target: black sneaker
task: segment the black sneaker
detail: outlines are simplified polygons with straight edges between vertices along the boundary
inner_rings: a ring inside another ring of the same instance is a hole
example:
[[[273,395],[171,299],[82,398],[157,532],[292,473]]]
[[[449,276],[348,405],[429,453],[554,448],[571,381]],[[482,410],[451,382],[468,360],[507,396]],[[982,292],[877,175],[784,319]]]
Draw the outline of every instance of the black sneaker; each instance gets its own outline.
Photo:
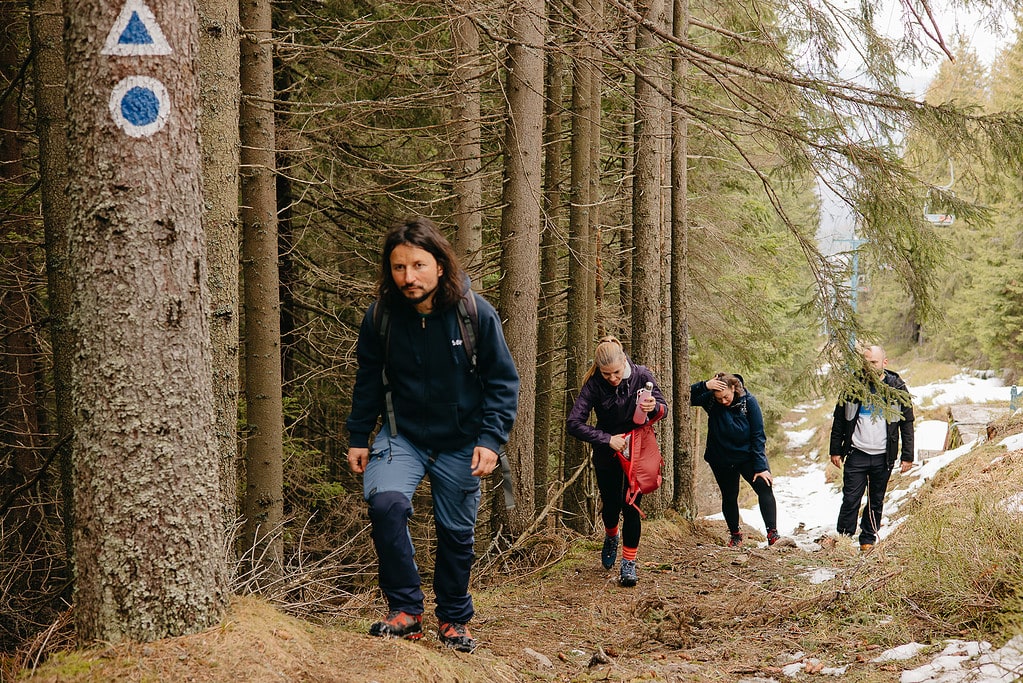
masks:
[[[438,635],[440,642],[453,649],[464,652],[471,653],[476,649],[478,643],[470,634],[467,625],[453,622],[442,622],[439,624]]]
[[[609,570],[614,566],[617,556],[619,537],[618,535],[612,536],[605,535],[603,546],[601,553],[601,561],[604,568]]]
[[[396,610],[389,613],[384,620],[376,622],[370,627],[369,635],[381,637],[400,638],[415,640],[422,638],[422,614],[409,614],[405,612]]]
[[[727,547],[738,547],[742,545],[743,539],[743,534],[740,532],[731,532],[730,537],[727,543]]]
[[[772,528],[767,530],[767,541],[769,546],[773,545],[781,538],[777,530]]]
[[[621,563],[620,572],[620,585],[624,587],[632,587],[636,585],[638,580],[637,575],[637,569],[635,560],[629,560],[623,559]]]

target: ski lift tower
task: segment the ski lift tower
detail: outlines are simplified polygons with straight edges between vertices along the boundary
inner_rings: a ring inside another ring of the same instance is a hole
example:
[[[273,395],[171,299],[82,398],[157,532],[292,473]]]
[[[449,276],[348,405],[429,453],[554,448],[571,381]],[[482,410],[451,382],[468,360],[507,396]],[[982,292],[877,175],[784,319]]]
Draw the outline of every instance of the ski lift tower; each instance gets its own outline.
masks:
[[[865,244],[868,240],[855,237],[855,231],[852,238],[846,239],[836,239],[835,242],[845,242],[851,244],[850,303],[853,313],[857,313],[858,301],[859,279],[859,249],[861,245]],[[856,338],[855,331],[850,330],[849,348],[854,349],[856,345]]]
[[[853,313],[857,312],[859,281],[858,265],[859,257],[859,250],[860,246],[866,243],[866,239],[859,238],[855,237],[848,239],[839,239],[834,241],[851,243],[851,262],[850,285],[850,302]]]
[[[955,215],[950,213],[932,213],[927,202],[925,201],[923,212],[924,219],[937,226],[949,226],[953,224],[955,220]],[[948,159],[950,182],[946,185],[936,187],[944,191],[950,191],[954,183],[954,170],[952,160]]]

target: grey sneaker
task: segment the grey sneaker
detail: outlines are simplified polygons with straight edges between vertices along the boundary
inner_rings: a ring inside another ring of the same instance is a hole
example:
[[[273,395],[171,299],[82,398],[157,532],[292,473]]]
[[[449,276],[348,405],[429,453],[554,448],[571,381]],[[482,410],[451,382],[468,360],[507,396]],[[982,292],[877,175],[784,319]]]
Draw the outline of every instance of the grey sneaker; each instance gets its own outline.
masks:
[[[620,585],[624,587],[632,587],[636,585],[638,580],[636,562],[633,560],[627,560],[623,559],[621,563],[620,572]]]
[[[619,537],[618,535],[612,536],[605,535],[603,546],[601,553],[601,561],[604,568],[609,570],[614,566],[617,556]]]

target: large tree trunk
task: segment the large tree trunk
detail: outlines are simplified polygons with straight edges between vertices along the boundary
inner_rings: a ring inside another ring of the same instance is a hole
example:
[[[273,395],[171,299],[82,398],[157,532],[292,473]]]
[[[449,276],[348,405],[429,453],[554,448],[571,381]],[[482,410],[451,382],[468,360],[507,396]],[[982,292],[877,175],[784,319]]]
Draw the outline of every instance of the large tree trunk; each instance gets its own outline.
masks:
[[[117,41],[128,20],[117,15],[123,5],[86,0],[66,8],[69,191],[73,216],[69,228],[70,263],[74,284],[72,320],[76,341],[72,394],[77,423],[74,442],[76,589],[75,616],[82,639],[146,641],[201,630],[219,622],[226,600],[219,476],[214,438],[206,248],[201,227],[201,187],[198,131],[197,22],[191,3],[162,2],[158,16],[145,19],[152,44]]]
[[[542,176],[544,49],[546,19],[544,0],[516,0],[511,7],[511,42],[507,69],[508,115],[506,137],[504,209],[502,213],[502,272],[500,304],[508,344],[519,372],[521,392],[517,418],[509,439],[508,452],[511,466],[516,475],[515,490],[518,503],[514,513],[509,514],[510,529],[519,534],[532,521],[534,504],[533,475],[537,337],[537,302],[539,298],[539,254]]]
[[[690,520],[696,516],[695,473],[689,388],[690,382],[688,314],[688,230],[687,157],[688,141],[687,118],[682,106],[688,97],[685,82],[688,61],[676,53],[672,61],[673,79],[672,83],[671,210],[671,277],[672,343],[671,347],[673,371],[672,394],[672,429],[674,437],[673,479],[674,487],[671,507]],[[688,33],[689,9],[688,0],[674,0],[672,21],[674,37],[685,40]]]
[[[280,526],[283,516],[283,423],[276,189],[275,180],[275,135],[273,73],[271,33],[271,7],[268,0],[247,0],[241,4],[240,19],[243,32],[241,59],[241,177],[244,267],[245,343],[245,392],[247,412],[247,435],[245,443],[246,483],[243,507],[245,552],[250,554],[253,562],[266,568],[280,565],[283,547]]]
[[[568,315],[566,378],[566,411],[570,409],[577,395],[592,352],[594,305],[595,246],[591,230],[591,212],[594,201],[591,157],[594,148],[592,136],[599,133],[592,125],[592,118],[599,105],[599,91],[594,92],[595,45],[596,36],[593,29],[596,18],[591,0],[574,0],[577,28],[573,67],[571,162],[571,203],[569,221]],[[564,494],[563,508],[568,526],[582,532],[591,530],[592,511],[589,504],[590,498],[585,478],[579,478]],[[563,480],[569,480],[577,469],[586,465],[589,455],[587,446],[575,438],[566,441]]]
[[[200,25],[199,41],[201,114],[199,121],[202,143],[204,206],[203,221],[207,242],[211,315],[210,325],[213,359],[214,425],[221,481],[221,504],[226,531],[231,534],[238,514],[238,459],[239,275],[238,174],[239,160],[239,33],[238,2],[230,0],[200,0],[198,5]]]
[[[57,457],[60,466],[62,505],[68,558],[72,558],[72,543],[74,517],[70,438],[73,429],[73,413],[70,390],[71,383],[73,342],[69,320],[72,292],[68,260],[68,227],[72,210],[67,196],[68,164],[66,130],[67,124],[63,91],[66,80],[64,56],[62,7],[60,0],[39,0],[31,5],[30,22],[31,43],[34,56],[34,99],[36,110],[36,124],[39,141],[39,170],[46,259],[48,312],[50,332],[56,431],[61,450]]]
[[[482,196],[483,182],[481,174],[481,71],[480,38],[475,21],[469,10],[469,3],[456,3],[465,10],[451,18],[451,31],[454,54],[452,77],[453,92],[451,106],[452,156],[452,172],[455,201],[453,217],[457,227],[453,242],[457,255],[466,271],[474,274],[482,265]]]

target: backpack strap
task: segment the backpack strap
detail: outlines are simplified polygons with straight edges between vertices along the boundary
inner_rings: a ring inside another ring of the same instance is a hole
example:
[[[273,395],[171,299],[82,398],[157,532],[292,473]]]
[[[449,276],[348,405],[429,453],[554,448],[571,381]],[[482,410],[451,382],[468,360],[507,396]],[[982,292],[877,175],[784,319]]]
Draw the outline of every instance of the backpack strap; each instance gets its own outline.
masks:
[[[471,369],[475,372],[477,368],[477,356],[476,351],[479,322],[477,305],[474,294],[470,288],[458,301],[457,305],[459,330],[463,341],[463,346],[468,357]]]
[[[381,368],[381,378],[384,391],[385,404],[389,429],[392,436],[397,436],[396,418],[393,403],[393,394],[387,372],[387,368],[389,364],[389,352],[390,314],[389,310],[382,300],[378,299],[374,305],[373,321],[383,352],[384,358]]]
[[[381,368],[381,377],[384,393],[388,425],[392,435],[397,435],[396,419],[393,404],[393,394],[387,373],[390,348],[389,340],[390,326],[390,312],[383,300],[378,299],[374,306],[373,321],[383,352],[384,358]],[[456,317],[463,342],[463,346],[473,372],[477,372],[477,357],[476,350],[479,324],[477,304],[472,290],[468,290],[458,301]]]

